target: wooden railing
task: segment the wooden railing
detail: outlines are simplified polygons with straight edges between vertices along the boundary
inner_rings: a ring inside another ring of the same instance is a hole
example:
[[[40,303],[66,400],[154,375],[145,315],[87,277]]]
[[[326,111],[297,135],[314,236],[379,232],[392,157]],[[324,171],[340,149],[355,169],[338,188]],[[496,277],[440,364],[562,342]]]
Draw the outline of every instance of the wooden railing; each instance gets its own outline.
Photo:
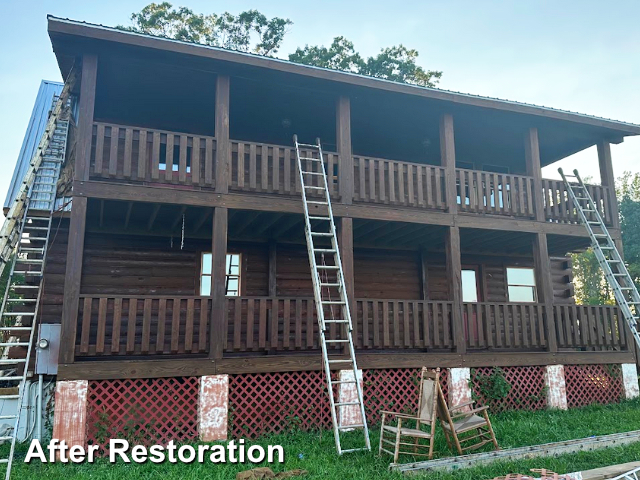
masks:
[[[498,349],[521,350],[537,350],[544,349],[547,344],[547,338],[544,317],[544,306],[539,304],[493,303],[464,303],[463,308],[463,319],[465,330],[465,336],[468,349]]]
[[[553,305],[558,343],[559,348],[572,348],[584,350],[626,350],[630,347],[626,325],[618,307],[614,306],[564,305]]]
[[[231,170],[230,190],[297,195],[301,195],[300,182],[294,148],[282,146],[237,141],[231,140]],[[328,178],[328,185],[332,197],[338,197],[338,189],[339,167],[337,154],[330,152],[323,152],[326,173]],[[303,167],[306,171],[321,172],[319,163],[303,159]],[[317,151],[300,150],[301,157],[308,157],[317,158]],[[319,176],[314,175],[311,179],[314,186],[324,186]]]
[[[167,356],[205,355],[209,350],[209,326],[212,306],[210,297],[80,295],[76,353],[77,357]],[[558,347],[562,349],[604,351],[627,351],[629,346],[625,325],[617,307],[607,306],[554,305],[550,313],[540,304],[490,303],[465,303],[462,307],[463,326],[467,349],[471,351],[492,350],[533,352],[546,350],[548,346],[548,313],[554,316]],[[272,354],[320,350],[314,298],[252,297],[227,297],[227,335],[222,339],[225,354]],[[414,350],[447,353],[455,350],[454,329],[452,324],[454,304],[447,301],[419,301],[387,299],[356,299],[352,315],[354,344],[357,350]]]
[[[180,355],[206,353],[208,344],[208,326],[211,313],[211,297],[126,296],[80,295],[76,356],[127,355]]]
[[[564,184],[561,180],[555,180],[543,179],[543,202],[545,213],[545,218],[551,221],[561,223],[580,223],[580,218],[573,202],[570,200]],[[587,185],[587,188],[595,203],[601,216],[607,225],[612,224],[612,213],[611,202],[616,201],[610,188],[598,185]],[[594,220],[594,214],[588,214],[590,220]]]
[[[354,201],[410,206],[414,207],[432,209],[445,209],[445,171],[443,167],[421,164],[395,161],[383,159],[354,156]]]
[[[531,218],[535,217],[533,197],[534,188],[532,177],[472,170],[456,169],[457,197],[459,208],[461,212],[486,213]]]
[[[105,179],[118,179],[152,183],[159,183],[214,187],[214,177],[216,157],[216,142],[214,137],[199,136],[156,130],[145,129],[101,123],[95,123],[93,128],[90,176]]]

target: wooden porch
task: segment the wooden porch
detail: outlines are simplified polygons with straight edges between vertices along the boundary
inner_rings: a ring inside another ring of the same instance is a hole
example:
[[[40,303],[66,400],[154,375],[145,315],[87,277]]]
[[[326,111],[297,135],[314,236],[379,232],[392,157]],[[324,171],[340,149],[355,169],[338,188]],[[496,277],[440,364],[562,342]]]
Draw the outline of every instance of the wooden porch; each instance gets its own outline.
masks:
[[[156,186],[174,186],[179,188],[299,197],[300,186],[293,148],[289,146],[230,140],[227,158],[221,158],[215,137],[190,135],[185,133],[145,129],[116,124],[94,123],[92,139],[89,179]],[[329,151],[325,155],[325,169],[331,194],[336,202],[391,206],[436,211],[448,211],[447,200],[451,196],[459,213],[530,219],[541,219],[556,223],[579,223],[578,215],[561,181],[542,179],[540,190],[536,189],[535,177],[530,176],[455,168],[449,181],[447,169],[443,166],[353,155],[350,168],[340,161],[338,153]],[[609,186],[592,185],[588,188],[608,225],[614,225],[613,192]],[[217,178],[216,172],[225,171],[219,164],[228,165],[228,176]]]

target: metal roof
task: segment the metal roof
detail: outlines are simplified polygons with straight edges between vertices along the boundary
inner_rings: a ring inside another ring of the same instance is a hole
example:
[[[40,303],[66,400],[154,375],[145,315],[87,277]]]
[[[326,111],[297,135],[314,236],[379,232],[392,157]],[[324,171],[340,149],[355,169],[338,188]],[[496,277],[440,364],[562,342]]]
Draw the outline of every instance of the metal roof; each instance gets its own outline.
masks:
[[[59,95],[63,88],[63,83],[57,82],[42,80],[38,92],[32,112],[18,157],[4,204],[4,208],[10,208],[11,205],[20,187],[21,183],[28,168],[29,163],[36,151],[41,138],[44,132],[54,97]]]
[[[307,65],[294,62],[288,60],[197,43],[130,31],[108,26],[47,15],[48,21],[91,29],[92,33],[86,31],[78,34],[103,39],[99,32],[106,32],[119,34],[131,38],[148,39],[159,43],[156,48],[167,48],[171,45],[183,45],[193,47],[198,47],[202,51],[217,52],[235,57],[232,61],[240,62],[253,60],[265,68],[276,68],[287,65],[295,69],[296,73],[310,75],[328,73],[335,79],[345,81],[351,80],[371,82],[381,88],[394,85],[409,93],[420,93],[445,100],[463,102],[478,102],[487,103],[479,106],[488,106],[494,108],[517,109],[522,113],[538,115],[543,114],[561,116],[561,119],[580,122],[596,121],[605,122],[607,128],[622,131],[626,135],[640,135],[640,125],[618,120],[533,104],[448,90],[439,88],[414,85],[332,69]],[[144,44],[147,48],[152,45]]]

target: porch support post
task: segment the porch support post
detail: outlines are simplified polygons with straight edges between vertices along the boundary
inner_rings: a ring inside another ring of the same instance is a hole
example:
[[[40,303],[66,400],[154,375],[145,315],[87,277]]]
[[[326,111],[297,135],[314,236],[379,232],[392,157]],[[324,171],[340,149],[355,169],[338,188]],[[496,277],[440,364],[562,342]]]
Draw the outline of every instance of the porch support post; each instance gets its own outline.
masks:
[[[470,384],[470,368],[464,368],[450,368],[448,372],[449,377],[448,382],[449,386],[448,391],[449,406],[455,406],[472,401],[472,394]],[[467,406],[466,411],[470,410]]]
[[[553,409],[567,410],[566,383],[565,385],[564,366],[562,365],[549,365],[545,367],[544,380],[547,393],[547,407]]]
[[[549,255],[548,250],[546,233],[536,233],[533,242],[534,272],[535,270],[538,299],[538,302],[544,306],[548,344],[548,350],[554,352],[558,352],[557,341],[557,337],[553,304],[554,297]]]
[[[270,297],[277,297],[277,285],[276,280],[277,276],[277,245],[275,240],[269,241],[268,262],[268,291]]]
[[[74,179],[80,181],[89,180],[89,166],[90,160],[96,89],[97,73],[97,56],[94,54],[84,54],[82,58],[82,66],[80,90],[78,109],[77,140],[77,150]]]
[[[462,354],[466,353],[466,341],[462,310],[461,260],[460,237],[460,231],[458,226],[452,226],[447,230],[446,239],[446,255],[447,277],[450,283],[450,297],[453,303],[452,312],[452,322],[454,343],[458,354]]]
[[[86,223],[87,197],[74,196],[72,202],[68,241],[63,301],[59,360],[59,364],[69,364],[74,362],[78,313],[84,246]]]
[[[71,381],[58,381],[56,384],[55,396],[54,419],[52,438],[61,441],[65,441],[68,447],[78,445],[86,448],[87,399],[88,389],[88,380],[73,380]]]
[[[441,164],[445,171],[445,200],[449,213],[457,213],[457,198],[455,146],[454,129],[453,116],[450,114],[442,114],[440,122],[440,140]]]
[[[638,382],[638,374],[636,364],[631,363],[629,364],[621,364],[623,386],[625,399],[631,399],[636,398],[640,396],[640,392]]]
[[[341,202],[347,204],[351,204],[353,199],[354,184],[353,169],[353,163],[351,137],[350,98],[345,96],[340,96],[337,101],[336,106],[336,136],[337,152],[339,156],[339,190]],[[333,172],[328,172],[329,178]]]
[[[229,135],[229,112],[230,80],[228,75],[218,75],[216,80],[215,117],[216,156],[215,177],[215,182],[216,192],[221,193],[227,193],[229,185],[229,166],[231,154]]]
[[[228,223],[228,209],[225,207],[215,207],[213,213],[212,246],[212,285],[211,289],[212,303],[210,334],[210,357],[214,359],[221,359],[223,355],[224,343],[226,332],[227,313],[225,284],[226,274],[227,235]]]
[[[363,424],[361,412],[358,405],[348,405],[339,407],[338,423],[340,427],[344,427]],[[338,390],[338,402],[343,403],[358,402],[357,389],[355,383],[340,383]],[[338,381],[343,382],[351,382],[355,379],[353,370],[340,370],[338,373]],[[357,379],[362,389],[363,383],[363,370],[357,369]]]
[[[618,206],[615,191],[615,178],[613,170],[610,143],[605,140],[601,140],[597,145],[598,159],[602,186],[607,187],[607,193],[609,197],[609,205],[611,206],[612,226],[617,229],[620,228]]]
[[[204,376],[200,378],[200,386],[198,412],[199,432],[200,440],[206,442],[225,440],[228,438],[228,418],[229,396],[229,378],[227,374]]]
[[[353,219],[349,217],[343,217],[339,219],[338,230],[338,240],[343,271],[345,279],[347,296],[350,303],[350,307],[353,307],[354,293],[354,268],[353,235]],[[352,317],[354,314],[353,309],[352,311]]]
[[[545,221],[545,216],[543,199],[542,178],[539,147],[538,131],[536,127],[531,127],[525,135],[525,154],[526,172],[527,176],[533,177],[533,198],[536,220],[541,221]]]

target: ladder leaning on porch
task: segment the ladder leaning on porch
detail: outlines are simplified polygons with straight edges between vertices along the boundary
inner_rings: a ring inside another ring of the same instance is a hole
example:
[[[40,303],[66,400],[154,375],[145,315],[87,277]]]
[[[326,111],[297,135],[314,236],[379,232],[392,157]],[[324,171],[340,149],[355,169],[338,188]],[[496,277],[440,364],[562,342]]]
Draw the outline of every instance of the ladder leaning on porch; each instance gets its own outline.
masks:
[[[561,175],[570,199],[575,206],[581,220],[588,232],[595,255],[607,281],[613,290],[615,298],[632,333],[636,343],[640,348],[640,335],[638,331],[638,321],[640,317],[640,296],[619,252],[606,227],[598,208],[581,178],[577,170],[573,171],[574,175],[565,174],[561,168],[557,170]],[[568,178],[573,178],[576,182],[569,182]]]
[[[45,264],[56,197],[56,188],[62,165],[65,159],[70,120],[61,118],[66,106],[75,77],[72,73],[51,111],[42,137],[23,179],[21,186],[8,212],[0,233],[0,275],[6,265],[11,264],[0,312],[0,382],[17,388],[17,394],[1,394],[0,401],[17,400],[16,415],[0,415],[0,420],[13,421],[13,427],[0,437],[0,443],[10,442],[9,456],[0,459],[0,464],[6,464],[5,480],[10,478],[23,401],[25,396],[25,383],[29,373],[29,366],[42,291]]]
[[[323,362],[327,383],[335,441],[338,454],[371,449],[361,386],[358,380],[358,371],[353,343],[351,318],[330,198],[320,140],[316,139],[316,144],[301,144],[294,135],[294,142],[303,202],[305,221],[305,232],[313,285]],[[342,449],[340,432],[363,428],[365,448]],[[355,384],[357,395],[357,401],[335,401],[333,387],[342,384]],[[340,425],[338,419],[338,408],[348,409],[358,407],[362,423],[358,425]],[[331,380],[331,367],[337,364],[353,370],[353,377],[346,379]],[[342,355],[342,346],[348,349],[348,359]],[[301,148],[309,152],[307,156],[301,156]],[[315,212],[311,215],[310,208]]]

